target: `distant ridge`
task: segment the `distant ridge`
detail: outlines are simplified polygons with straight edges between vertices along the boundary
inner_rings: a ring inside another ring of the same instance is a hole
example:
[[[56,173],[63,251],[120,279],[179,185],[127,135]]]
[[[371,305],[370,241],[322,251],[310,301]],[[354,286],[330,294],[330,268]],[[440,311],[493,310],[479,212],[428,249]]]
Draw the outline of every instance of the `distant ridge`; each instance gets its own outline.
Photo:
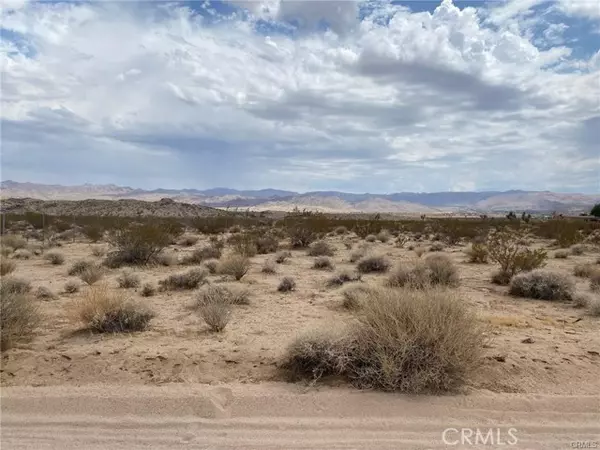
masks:
[[[146,190],[111,184],[105,185],[86,184],[77,186],[49,185],[8,180],[1,183],[0,194],[2,198],[30,198],[46,200],[82,200],[87,199],[110,200],[124,199],[152,201],[169,198],[179,202],[221,208],[289,211],[295,208],[335,213],[370,212],[415,213],[500,213],[510,211],[540,213],[558,212],[569,213],[587,212],[596,203],[600,202],[600,194],[593,195],[520,190],[477,192],[449,192],[417,193],[405,192],[386,194],[358,194],[333,191],[317,191],[302,193],[278,189],[240,190],[221,187],[203,190],[193,189],[160,189]]]

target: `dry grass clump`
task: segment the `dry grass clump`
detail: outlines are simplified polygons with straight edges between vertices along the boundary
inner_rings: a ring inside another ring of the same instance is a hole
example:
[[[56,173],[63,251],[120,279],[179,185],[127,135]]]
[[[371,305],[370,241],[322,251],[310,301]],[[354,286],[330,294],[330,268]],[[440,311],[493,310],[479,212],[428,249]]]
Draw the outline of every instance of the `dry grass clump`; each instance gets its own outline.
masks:
[[[359,281],[361,278],[360,274],[356,274],[351,272],[347,270],[342,270],[333,276],[327,281],[327,285],[331,287],[340,286],[346,283],[346,282]]]
[[[359,245],[357,249],[351,253],[349,261],[352,263],[358,262],[358,261],[366,256],[370,249],[370,245],[362,243],[364,244]]]
[[[580,256],[584,254],[585,253],[587,249],[585,245],[583,244],[575,244],[570,247],[570,251],[572,255],[576,256]]]
[[[3,351],[8,349],[20,342],[29,340],[33,335],[40,321],[40,317],[38,312],[38,308],[33,298],[25,293],[16,291],[5,284],[6,280],[4,278],[0,283],[0,349]]]
[[[391,265],[388,259],[383,256],[375,255],[373,256],[366,256],[359,260],[357,264],[357,268],[358,272],[362,274],[371,273],[383,273],[388,271]]]
[[[547,300],[569,300],[573,298],[575,291],[575,285],[571,278],[560,273],[553,272],[542,270],[535,270],[533,271],[520,274],[513,277],[510,283],[509,292],[513,296]]]
[[[79,278],[87,284],[91,286],[103,278],[105,272],[102,267],[96,265],[92,265],[79,274]]]
[[[430,247],[429,251],[432,252],[440,252],[444,251],[445,247],[444,247],[443,243],[439,242],[434,242]]]
[[[334,233],[337,235],[344,235],[348,233],[348,231],[347,227],[343,226],[339,226],[334,229]]]
[[[203,319],[213,332],[220,332],[225,328],[229,321],[231,316],[231,309],[232,299],[231,292],[227,289],[223,287],[210,285],[200,293],[197,299],[197,304],[198,312]]]
[[[249,258],[239,254],[232,254],[222,260],[217,267],[217,271],[219,274],[228,275],[232,276],[238,281],[247,273],[250,268],[251,264]]]
[[[416,255],[416,256],[420,258],[422,255],[426,253],[426,248],[422,246],[418,246],[413,249],[413,250]]]
[[[40,286],[35,292],[34,296],[38,299],[43,300],[52,300],[57,298],[57,295],[50,290],[49,288],[42,286]]]
[[[175,265],[178,263],[178,259],[176,255],[169,253],[162,252],[154,258],[154,262],[159,265],[163,266],[168,267]]]
[[[107,252],[107,248],[103,246],[99,245],[95,245],[94,247],[93,245],[91,252],[92,256],[97,257],[103,257],[105,256]]]
[[[154,317],[154,313],[145,306],[130,300],[120,291],[112,291],[105,285],[93,287],[86,292],[83,298],[75,301],[71,311],[72,320],[83,324],[87,329],[99,332],[123,332],[142,331],[146,329],[150,321]]]
[[[32,253],[28,250],[24,249],[19,249],[13,252],[13,258],[17,259],[26,260],[30,259],[32,257]]]
[[[557,259],[567,259],[569,255],[569,252],[565,250],[559,250],[554,253],[554,257]]]
[[[280,292],[287,292],[294,291],[296,288],[296,284],[295,280],[291,277],[284,277],[278,286],[277,290]]]
[[[311,245],[307,252],[308,256],[333,256],[335,252],[334,248],[330,244],[325,241],[317,241]]]
[[[277,253],[275,257],[275,261],[277,264],[281,264],[285,262],[286,260],[292,256],[290,251],[281,251]]]
[[[321,256],[316,258],[315,259],[313,265],[313,269],[322,270],[332,270],[334,269],[334,265],[330,258],[329,258],[325,256]]]
[[[257,238],[255,242],[258,254],[263,254],[274,253],[278,251],[279,245],[279,240],[275,236],[271,235],[266,235]]]
[[[369,297],[373,293],[374,289],[366,285],[360,284],[356,285],[352,285],[347,287],[342,291],[342,295],[343,299],[342,306],[346,309],[353,310],[357,310],[361,308],[363,304]]]
[[[373,234],[368,234],[370,235],[365,236],[365,241],[371,243],[373,243],[377,241],[377,236]]]
[[[399,265],[389,277],[386,284],[390,287],[406,287],[414,289],[424,289],[433,286],[457,287],[459,283],[458,269],[451,259],[446,255],[438,254],[436,255],[431,255],[424,260],[412,265]]]
[[[211,259],[217,259],[221,258],[222,253],[221,249],[213,245],[209,245],[195,250],[190,254],[183,258],[182,264],[189,265],[196,264],[200,264],[204,261]]]
[[[281,367],[295,378],[317,379],[326,375],[341,375],[358,387],[413,393],[433,393],[453,391],[465,384],[481,362],[485,331],[480,322],[457,295],[441,290],[414,291],[381,289],[371,293],[369,301],[363,303],[361,312],[350,326],[342,331],[313,332],[296,339],[288,348]]]
[[[591,296],[581,293],[579,293],[573,296],[573,306],[577,308],[586,308],[589,303],[591,299]]]
[[[199,237],[194,235],[187,235],[183,237],[178,241],[178,245],[186,247],[190,247],[195,245],[199,240]]]
[[[3,235],[0,239],[0,245],[4,248],[10,248],[14,250],[22,249],[27,246],[27,241],[23,237],[19,235],[15,235],[11,234],[12,235]]]
[[[586,309],[588,313],[589,314],[596,317],[600,317],[600,297],[592,297],[588,302],[586,306]]]
[[[585,278],[589,278],[592,273],[596,270],[597,270],[595,266],[591,264],[587,263],[588,264],[576,264],[573,270],[573,274],[578,277]]]
[[[217,272],[219,261],[216,259],[210,259],[206,261],[205,260],[204,265],[208,270],[210,274],[216,274]]]
[[[392,237],[391,233],[388,230],[384,229],[385,230],[381,230],[376,236],[376,239],[383,243],[387,243]]]
[[[117,278],[118,287],[127,289],[132,288],[136,288],[140,286],[141,282],[139,275],[125,269]]]
[[[208,274],[208,270],[201,268],[203,269],[192,269],[184,273],[174,274],[158,282],[161,290],[191,290],[197,288],[199,285],[204,283]]]
[[[277,273],[276,264],[273,260],[266,260],[263,265],[261,269],[261,272],[267,274],[273,274]]]
[[[89,268],[94,266],[95,264],[93,262],[85,260],[79,260],[74,262],[71,266],[68,271],[68,275],[73,276],[77,276],[79,275]]]
[[[65,258],[63,254],[56,252],[50,252],[45,255],[44,259],[48,261],[53,265],[61,265],[65,262]]]
[[[78,292],[80,288],[79,284],[75,281],[71,280],[71,281],[66,282],[64,286],[64,292],[68,294],[70,294]]]
[[[600,270],[596,270],[589,276],[590,282],[590,289],[595,292],[600,290]]]
[[[153,284],[152,284],[148,282],[144,284],[141,290],[141,295],[144,297],[150,297],[155,295],[156,291],[156,289]]]
[[[482,243],[473,243],[469,249],[467,249],[465,253],[467,254],[470,263],[474,263],[485,264],[488,262],[488,257],[489,253],[488,249],[486,245]]]
[[[0,262],[0,276],[4,276],[9,274],[13,272],[16,268],[16,263],[12,261],[3,258]]]
[[[25,294],[31,291],[31,286],[30,282],[19,278],[5,277],[0,282],[0,294]]]

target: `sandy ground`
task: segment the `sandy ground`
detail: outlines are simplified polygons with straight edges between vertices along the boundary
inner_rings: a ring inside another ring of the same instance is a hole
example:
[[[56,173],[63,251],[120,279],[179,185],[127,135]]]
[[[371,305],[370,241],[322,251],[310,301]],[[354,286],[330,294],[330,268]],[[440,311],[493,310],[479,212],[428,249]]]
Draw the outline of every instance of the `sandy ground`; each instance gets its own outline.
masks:
[[[197,292],[163,292],[144,300],[137,289],[127,290],[133,298],[147,303],[157,314],[147,332],[119,335],[103,335],[80,331],[78,325],[67,320],[70,305],[84,293],[63,294],[64,283],[79,278],[67,276],[68,267],[78,259],[95,260],[90,243],[74,242],[52,250],[65,254],[66,264],[54,267],[40,256],[20,261],[13,276],[30,280],[34,289],[43,285],[59,295],[57,299],[39,302],[45,319],[35,339],[3,353],[0,374],[2,386],[2,448],[107,448],[159,448],[444,448],[440,435],[446,427],[501,427],[504,434],[511,425],[519,429],[519,448],[568,448],[574,440],[600,441],[600,321],[567,303],[519,299],[508,296],[506,288],[490,284],[489,279],[496,266],[467,264],[463,246],[444,250],[458,264],[462,283],[458,291],[490,327],[492,339],[486,350],[486,363],[461,396],[430,398],[354,391],[338,384],[308,388],[302,385],[273,383],[283,380],[276,366],[289,342],[302,331],[349,320],[352,315],[341,307],[341,289],[327,287],[325,282],[334,272],[314,270],[306,251],[292,251],[292,257],[273,276],[259,272],[264,261],[274,255],[254,256],[250,272],[239,283],[211,274],[210,282],[247,287],[251,293],[251,305],[235,307],[232,319],[223,334],[212,334],[191,307]],[[375,243],[372,252],[386,255],[393,263],[416,258],[414,252],[386,243]],[[594,262],[599,254],[589,253],[564,260],[550,258],[546,268],[571,273],[576,263]],[[190,269],[182,266],[148,268],[137,272],[145,284]],[[333,258],[337,269],[354,269],[341,237],[327,238],[338,250]],[[281,294],[275,289],[283,276],[293,276],[298,286],[295,292]],[[119,270],[111,270],[103,281],[116,290]],[[386,275],[366,275],[362,282],[380,286]],[[181,257],[194,249],[175,246],[167,250]],[[577,279],[579,291],[589,293],[587,280]]]
[[[375,449],[493,448],[548,449],[573,449],[576,442],[600,446],[600,406],[597,396],[551,396],[481,392],[467,396],[435,397],[411,397],[391,394],[324,388],[303,390],[299,385],[266,383],[257,385],[232,385],[217,387],[196,384],[128,387],[104,386],[35,388],[17,387],[3,389],[2,449],[21,449],[174,449],[182,448],[207,449]]]

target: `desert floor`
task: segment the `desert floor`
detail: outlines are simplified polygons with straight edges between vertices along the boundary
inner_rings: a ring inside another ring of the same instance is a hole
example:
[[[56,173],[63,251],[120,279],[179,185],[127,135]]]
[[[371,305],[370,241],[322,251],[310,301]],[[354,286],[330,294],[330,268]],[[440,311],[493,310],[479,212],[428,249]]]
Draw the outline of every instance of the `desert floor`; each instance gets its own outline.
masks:
[[[13,276],[31,281],[34,290],[43,285],[59,295],[55,300],[39,301],[45,319],[34,340],[2,353],[3,439],[8,448],[79,448],[104,448],[102,439],[109,439],[115,447],[142,448],[145,442],[155,448],[172,448],[192,442],[198,448],[374,448],[436,448],[443,447],[439,435],[444,423],[458,428],[468,423],[522,425],[525,448],[567,448],[571,440],[600,438],[600,320],[566,302],[552,302],[510,297],[505,288],[489,282],[494,264],[468,264],[463,246],[445,248],[460,269],[461,284],[458,290],[490,326],[492,336],[484,366],[462,395],[438,397],[411,397],[353,390],[336,382],[315,385],[285,384],[276,366],[289,342],[303,331],[350,320],[351,314],[342,308],[341,288],[327,287],[325,282],[334,272],[311,269],[313,258],[298,250],[271,275],[261,273],[261,265],[274,254],[253,256],[251,270],[239,283],[217,275],[209,275],[210,282],[247,287],[251,293],[250,306],[235,306],[231,321],[223,333],[212,333],[191,306],[198,291],[162,292],[144,299],[137,288],[128,290],[129,295],[148,304],[156,314],[148,331],[129,334],[97,334],[82,330],[68,318],[70,305],[88,289],[83,284],[79,293],[63,293],[65,282],[80,279],[66,275],[71,264],[78,259],[101,260],[91,255],[94,244],[75,242],[51,250],[65,254],[66,264],[54,266],[40,256],[18,261]],[[576,263],[596,262],[597,252],[555,260],[550,249],[547,268],[571,274]],[[142,281],[155,283],[169,275],[187,271],[191,266],[160,266],[136,270]],[[379,242],[371,244],[373,253],[386,255],[393,263],[416,258],[414,251]],[[337,270],[355,268],[343,243],[348,237],[327,237],[337,250],[333,259]],[[276,288],[283,275],[295,278],[297,290],[280,294]],[[200,240],[194,247],[171,246],[167,251],[180,257],[208,242]],[[110,270],[101,282],[118,289],[116,279],[122,269]],[[363,283],[382,285],[386,275],[363,275]],[[578,291],[589,293],[588,281],[577,277]],[[212,418],[220,419],[219,425],[203,421]]]

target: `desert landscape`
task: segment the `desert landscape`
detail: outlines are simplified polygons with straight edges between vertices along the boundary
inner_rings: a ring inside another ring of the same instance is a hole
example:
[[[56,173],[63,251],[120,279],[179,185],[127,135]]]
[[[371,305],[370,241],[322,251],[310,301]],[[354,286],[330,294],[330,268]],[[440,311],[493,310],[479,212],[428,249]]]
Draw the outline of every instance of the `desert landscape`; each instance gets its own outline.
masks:
[[[400,220],[350,219],[316,213],[292,213],[276,219],[258,215],[214,214],[207,208],[198,216],[184,217],[190,206],[164,201],[146,205],[157,217],[125,218],[117,214],[56,216],[17,209],[19,202],[10,201],[14,212],[5,211],[2,241],[2,352],[3,424],[14,424],[2,433],[12,449],[57,441],[58,429],[70,434],[74,416],[90,414],[86,405],[102,397],[95,413],[115,419],[129,411],[157,408],[147,420],[156,421],[160,410],[182,420],[191,415],[236,419],[232,411],[244,411],[250,421],[257,395],[282,416],[300,420],[292,404],[312,401],[327,404],[310,416],[317,422],[333,414],[351,421],[342,425],[350,430],[362,411],[351,391],[358,388],[374,415],[402,401],[396,393],[417,394],[431,404],[413,416],[389,418],[418,428],[420,413],[441,415],[413,442],[400,432],[389,442],[441,447],[439,433],[442,409],[465,406],[463,398],[485,410],[485,424],[519,404],[544,404],[539,421],[575,421],[552,425],[542,441],[536,433],[537,420],[520,437],[534,448],[564,448],[568,439],[595,439],[600,418],[600,223],[578,219],[404,219]],[[25,445],[32,430],[26,423],[38,410],[65,416],[50,435],[40,431],[53,425],[46,417],[34,429],[43,434]],[[481,423],[482,416],[470,405],[463,414]],[[188,385],[200,410],[189,411]],[[207,435],[208,442],[227,447],[231,442]],[[135,435],[122,434],[120,445],[131,445]],[[379,423],[366,426],[365,432],[376,433]],[[135,397],[128,407],[119,398]],[[564,405],[564,413],[555,416],[557,405]],[[396,322],[409,316],[411,325]],[[77,444],[67,439],[64,449]],[[67,401],[68,408],[51,402]],[[314,441],[316,448],[330,441]],[[165,449],[175,441],[165,440]]]

